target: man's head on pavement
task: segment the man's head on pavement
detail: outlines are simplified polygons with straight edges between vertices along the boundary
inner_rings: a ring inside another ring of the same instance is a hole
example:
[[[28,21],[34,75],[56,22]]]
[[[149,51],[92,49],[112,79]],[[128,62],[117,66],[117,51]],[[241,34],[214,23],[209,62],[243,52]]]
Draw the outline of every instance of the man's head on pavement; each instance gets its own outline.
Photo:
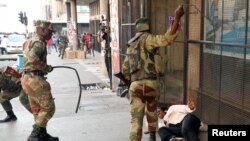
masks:
[[[141,18],[137,19],[135,23],[136,25],[136,32],[138,32],[149,31],[150,29],[150,22],[149,18]]]
[[[35,19],[34,24],[36,31],[36,33],[41,36],[47,40],[49,40],[51,38],[52,34],[54,31],[53,27],[51,22],[44,20],[36,20]]]
[[[163,119],[164,115],[165,116],[167,109],[168,111],[169,106],[168,105],[164,103],[160,103],[157,108],[157,113],[159,118],[162,119]]]

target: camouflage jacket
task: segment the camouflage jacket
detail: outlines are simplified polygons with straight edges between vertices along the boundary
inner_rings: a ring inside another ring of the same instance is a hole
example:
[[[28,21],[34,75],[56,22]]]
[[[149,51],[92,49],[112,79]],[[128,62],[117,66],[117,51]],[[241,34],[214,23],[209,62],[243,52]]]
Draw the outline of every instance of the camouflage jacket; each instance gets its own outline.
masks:
[[[138,32],[135,37],[134,37],[128,42],[128,46],[125,59],[123,64],[122,67],[122,71],[126,78],[127,79],[133,81],[145,79],[153,79],[157,78],[157,74],[155,69],[155,65],[154,58],[155,50],[159,48],[160,47],[164,47],[172,44],[174,40],[177,36],[179,32],[177,32],[173,35],[170,35],[170,29],[163,35],[153,35],[149,33],[145,32]]]
[[[1,91],[1,90],[6,91],[13,92],[20,91],[21,89],[21,85],[17,83],[16,83],[18,79],[10,76],[5,75],[5,74],[0,71],[0,93]]]
[[[46,41],[45,39],[37,35],[36,35],[31,39],[27,39],[29,40],[25,41],[23,48],[24,62],[24,68],[22,69],[30,71],[36,70],[40,70],[45,74],[46,74],[52,70],[51,66],[49,65],[47,65],[47,56]]]

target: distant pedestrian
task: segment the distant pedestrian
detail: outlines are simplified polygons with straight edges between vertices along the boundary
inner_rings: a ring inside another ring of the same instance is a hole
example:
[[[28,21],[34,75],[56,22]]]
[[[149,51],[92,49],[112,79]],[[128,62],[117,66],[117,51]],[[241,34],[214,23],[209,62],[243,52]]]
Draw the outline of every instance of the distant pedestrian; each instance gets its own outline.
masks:
[[[67,49],[68,39],[64,32],[60,32],[62,33],[60,34],[58,39],[59,45],[59,53],[58,57],[61,57],[63,59],[65,51],[66,47]]]
[[[51,54],[52,49],[53,45],[53,41],[51,37],[48,41],[47,39],[47,50],[48,54]]]
[[[80,39],[81,45],[81,50],[85,50],[84,49],[87,50],[86,46],[86,45],[85,41],[86,43],[85,37],[86,33],[83,33],[81,36],[81,41]],[[86,48],[86,49],[85,49],[85,48]]]
[[[52,25],[49,21],[38,20],[34,22],[35,30],[36,35],[30,39],[26,40],[23,47],[24,63],[23,71],[24,74],[21,80],[21,82],[23,89],[28,95],[29,100],[31,107],[32,113],[34,117],[34,122],[33,129],[27,141],[59,141],[59,137],[53,137],[47,133],[46,127],[48,122],[53,116],[55,112],[55,106],[54,99],[51,92],[51,88],[50,84],[46,79],[45,75],[46,75],[53,70],[52,66],[47,64],[47,59],[46,40],[49,40],[51,38],[53,30]]]
[[[58,48],[58,38],[59,38],[57,33],[56,33],[52,35],[53,46],[56,52],[57,52]]]
[[[88,33],[86,34],[85,35],[85,43],[87,50],[87,54],[91,54],[92,53],[94,57],[94,53],[92,49],[92,34]]]

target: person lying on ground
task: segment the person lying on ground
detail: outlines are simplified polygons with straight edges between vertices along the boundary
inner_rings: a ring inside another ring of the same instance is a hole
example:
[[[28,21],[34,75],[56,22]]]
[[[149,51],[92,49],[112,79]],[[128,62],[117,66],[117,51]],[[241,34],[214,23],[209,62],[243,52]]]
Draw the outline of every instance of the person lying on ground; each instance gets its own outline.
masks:
[[[205,131],[207,130],[207,126],[196,116],[191,113],[195,111],[195,105],[193,101],[189,100],[187,105],[183,104],[170,106],[168,109],[166,107],[160,108],[158,115],[159,118],[162,119],[165,125],[159,128],[158,133],[162,141],[185,141],[183,140],[192,141],[200,141],[198,137],[199,131]]]

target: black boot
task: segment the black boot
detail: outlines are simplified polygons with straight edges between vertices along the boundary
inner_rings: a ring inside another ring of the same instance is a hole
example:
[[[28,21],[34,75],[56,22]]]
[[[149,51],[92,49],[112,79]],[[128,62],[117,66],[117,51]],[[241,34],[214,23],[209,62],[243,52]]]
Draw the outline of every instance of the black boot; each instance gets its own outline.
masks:
[[[45,138],[47,138],[44,140],[49,141],[59,141],[59,138],[58,137],[54,137],[47,133],[47,132],[46,128],[43,128],[43,131],[46,136]]]
[[[33,125],[33,129],[29,137],[28,137],[27,141],[43,141],[41,137],[40,136],[41,132],[41,128],[36,126],[37,125]]]
[[[30,136],[29,136],[27,141],[59,141],[59,138],[57,137],[53,137],[47,133],[46,128],[42,127],[38,127],[35,125],[33,125],[33,131],[32,131]]]
[[[13,112],[12,110],[10,111],[6,111],[7,115],[7,117],[2,120],[0,120],[0,123],[9,122],[18,120],[17,119],[17,118]]]
[[[149,132],[149,141],[156,141],[156,132]]]

